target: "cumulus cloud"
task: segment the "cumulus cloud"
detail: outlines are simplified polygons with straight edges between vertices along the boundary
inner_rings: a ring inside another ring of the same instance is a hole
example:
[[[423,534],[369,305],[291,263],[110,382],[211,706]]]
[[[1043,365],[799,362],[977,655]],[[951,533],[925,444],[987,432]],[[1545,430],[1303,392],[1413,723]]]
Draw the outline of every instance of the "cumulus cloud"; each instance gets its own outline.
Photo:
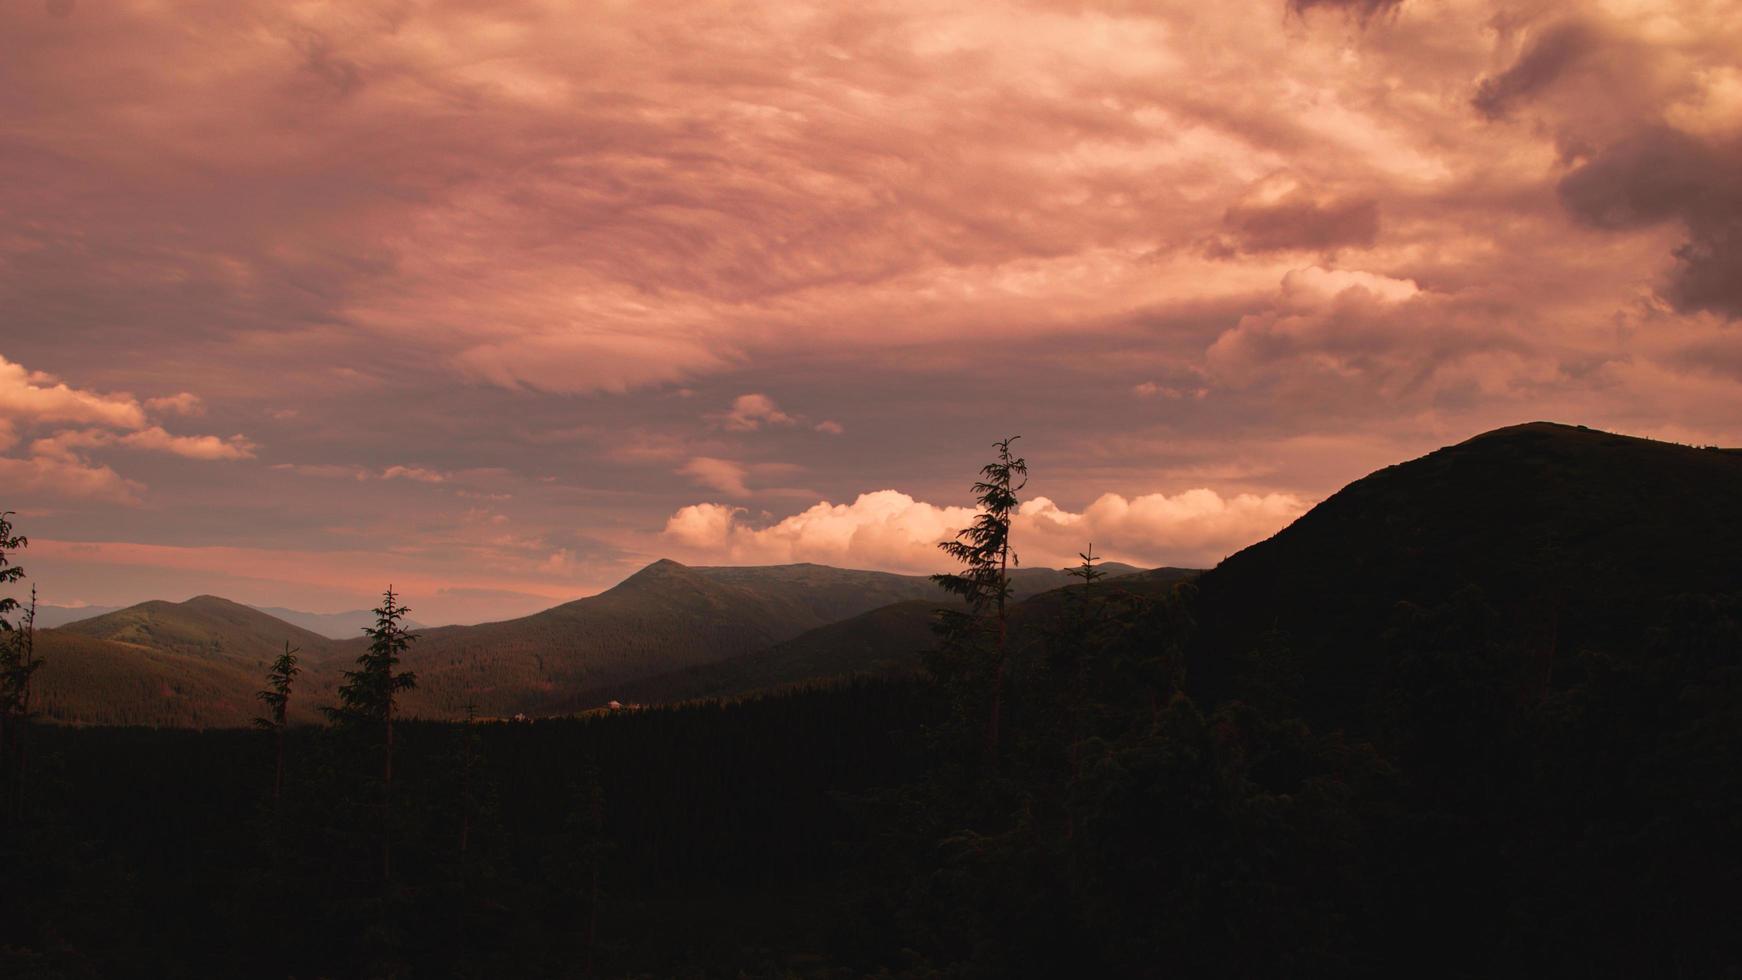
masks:
[[[128,429],[142,428],[146,423],[145,412],[133,396],[126,394],[105,394],[75,389],[44,373],[31,371],[0,356],[0,416],[14,422],[35,423],[93,423]]]
[[[736,431],[753,431],[766,426],[788,426],[796,424],[797,419],[780,410],[772,398],[760,393],[740,395],[734,401],[731,408],[722,417],[722,423],[725,428]]]
[[[88,462],[73,456],[38,456],[27,459],[0,457],[0,481],[16,499],[58,502],[70,499],[95,501],[124,505],[137,504],[144,489],[142,485],[122,477],[108,466]]]
[[[842,435],[845,431],[845,427],[838,422],[831,420],[823,420],[813,427],[817,431],[832,435]]]
[[[0,452],[11,451],[21,440],[21,431],[52,429],[51,433],[31,440],[26,458],[0,458],[6,484],[16,493],[127,504],[137,503],[145,487],[88,458],[93,450],[116,447],[164,453],[195,460],[240,460],[253,458],[256,445],[244,436],[176,435],[149,421],[150,413],[197,414],[204,408],[197,396],[187,392],[141,402],[131,394],[96,392],[75,388],[46,373],[30,371],[0,355]],[[57,426],[71,423],[87,427],[62,429]]]
[[[949,564],[936,547],[974,519],[973,508],[932,505],[892,489],[859,495],[851,504],[820,503],[766,526],[750,523],[743,509],[713,502],[686,506],[669,517],[663,533],[668,542],[705,560],[756,563],[812,562],[918,573],[942,570]],[[1175,495],[1151,494],[1131,498],[1104,493],[1081,512],[1069,512],[1043,496],[1026,501],[1013,521],[1012,542],[1027,565],[1064,566],[1091,541],[1105,556],[1141,564],[1207,565],[1280,529],[1306,509],[1306,502],[1291,494],[1238,494],[1228,498],[1202,487]]]

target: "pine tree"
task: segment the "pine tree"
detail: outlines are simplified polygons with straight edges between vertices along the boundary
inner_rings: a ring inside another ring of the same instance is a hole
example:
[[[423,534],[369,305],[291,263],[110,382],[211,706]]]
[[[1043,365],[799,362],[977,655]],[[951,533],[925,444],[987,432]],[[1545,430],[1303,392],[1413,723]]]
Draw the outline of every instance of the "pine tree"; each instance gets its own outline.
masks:
[[[24,728],[28,721],[31,677],[41,663],[34,655],[34,629],[36,593],[33,585],[29,606],[21,623],[16,627],[5,616],[19,608],[19,603],[9,596],[0,598],[0,636],[0,780],[9,790],[9,812],[22,815],[24,787]],[[11,562],[11,554],[28,546],[28,539],[16,533],[10,519],[14,512],[0,512],[0,586],[17,582],[25,576],[25,569]]]
[[[269,670],[266,689],[256,692],[256,697],[267,707],[268,717],[254,719],[256,727],[273,733],[275,744],[275,771],[273,787],[273,799],[275,807],[281,797],[285,756],[285,730],[287,722],[287,709],[295,676],[300,672],[296,655],[299,651],[286,642],[283,653],[275,659]]]
[[[940,543],[939,548],[964,566],[963,572],[931,576],[943,589],[964,599],[969,611],[944,615],[939,625],[947,647],[972,659],[977,649],[989,639],[991,697],[986,736],[988,756],[995,759],[998,751],[1008,644],[1007,606],[1011,593],[1009,570],[1020,562],[1010,543],[1010,526],[1019,504],[1017,494],[1026,484],[1028,469],[1024,458],[1012,456],[1011,445],[1019,437],[1010,437],[993,444],[998,458],[980,469],[980,479],[972,487],[980,509],[974,520],[951,541]]]
[[[416,674],[410,671],[396,672],[401,656],[419,636],[404,629],[402,621],[409,610],[398,603],[398,597],[390,585],[385,592],[383,605],[374,610],[377,625],[363,629],[372,641],[368,650],[357,658],[358,670],[344,672],[345,682],[339,691],[340,706],[325,709],[329,718],[341,724],[365,728],[379,725],[382,733],[383,879],[391,879],[391,811],[393,772],[393,719],[399,693],[416,687]]]
[[[1095,563],[1101,559],[1093,554],[1093,546],[1091,541],[1086,552],[1078,554],[1082,562],[1078,567],[1068,570],[1069,575],[1081,579],[1086,586],[1091,586],[1106,575],[1105,571],[1097,567]]]

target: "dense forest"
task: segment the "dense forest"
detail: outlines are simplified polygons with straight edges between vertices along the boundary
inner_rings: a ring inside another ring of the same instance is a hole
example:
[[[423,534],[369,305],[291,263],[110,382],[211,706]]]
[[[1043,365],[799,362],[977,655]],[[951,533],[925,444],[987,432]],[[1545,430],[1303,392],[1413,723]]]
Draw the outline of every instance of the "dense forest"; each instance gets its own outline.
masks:
[[[871,632],[924,646],[920,666],[728,698],[520,723],[394,721],[394,691],[424,664],[392,614],[370,635],[328,724],[300,724],[262,697],[260,731],[49,726],[7,701],[4,823],[0,825],[0,975],[11,977],[500,977],[504,976],[961,977],[1738,976],[1742,971],[1742,616],[1742,455],[1536,423],[1497,431],[1359,480],[1280,533],[1195,578],[1107,579],[1087,551],[1077,584],[1013,603],[1008,525],[1027,467],[1007,442],[980,475],[980,518],[951,546],[961,570],[939,582],[957,597],[920,638],[903,612],[782,648],[781,658],[859,664],[839,651]],[[29,682],[28,630],[12,630],[7,691]]]

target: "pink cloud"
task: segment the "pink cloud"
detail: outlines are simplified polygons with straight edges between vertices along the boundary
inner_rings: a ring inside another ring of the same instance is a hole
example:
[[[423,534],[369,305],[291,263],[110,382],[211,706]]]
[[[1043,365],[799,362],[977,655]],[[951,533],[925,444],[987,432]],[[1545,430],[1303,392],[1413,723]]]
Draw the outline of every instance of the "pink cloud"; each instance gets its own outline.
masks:
[[[859,495],[851,504],[821,503],[769,524],[748,523],[743,509],[710,502],[686,506],[668,518],[663,534],[667,541],[698,560],[757,564],[805,561],[915,573],[945,570],[949,562],[936,547],[973,520],[972,508],[932,505],[892,489]],[[1175,495],[1152,494],[1131,498],[1105,493],[1081,512],[1069,512],[1043,496],[1025,502],[1013,523],[1012,542],[1028,565],[1065,566],[1091,541],[1106,556],[1141,564],[1210,565],[1236,550],[1272,534],[1305,511],[1307,502],[1290,494],[1239,494],[1227,497],[1202,487]]]
[[[45,374],[27,371],[22,365],[11,362],[0,356],[0,418],[31,423],[93,423],[128,429],[142,428],[146,423],[144,411],[133,396],[126,394],[103,394],[75,389]]]
[[[442,473],[425,468],[395,465],[386,468],[381,472],[380,479],[385,480],[401,479],[430,484],[439,484],[447,482],[448,477]]]
[[[730,410],[723,415],[722,423],[725,428],[736,431],[753,431],[765,426],[790,426],[796,424],[797,419],[780,410],[772,398],[759,393],[740,395],[734,401]]]
[[[679,474],[690,477],[696,484],[735,497],[749,496],[750,491],[744,482],[749,472],[746,466],[729,460],[707,457],[696,457],[677,470]]]

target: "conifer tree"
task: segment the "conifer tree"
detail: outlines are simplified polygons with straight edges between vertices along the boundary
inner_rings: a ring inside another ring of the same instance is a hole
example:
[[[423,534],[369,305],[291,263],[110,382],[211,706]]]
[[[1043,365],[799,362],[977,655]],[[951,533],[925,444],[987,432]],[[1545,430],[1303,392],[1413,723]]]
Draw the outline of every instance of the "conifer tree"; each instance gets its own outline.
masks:
[[[401,657],[419,636],[405,629],[402,621],[410,610],[399,604],[397,595],[390,585],[384,593],[383,605],[375,610],[376,626],[363,628],[372,641],[369,649],[357,658],[358,669],[344,672],[345,682],[339,691],[340,706],[325,709],[329,718],[342,724],[366,728],[379,725],[382,734],[383,878],[391,879],[391,836],[390,829],[393,771],[393,721],[398,693],[416,688],[415,672],[397,672]]]
[[[1081,579],[1086,586],[1091,586],[1106,575],[1105,571],[1097,567],[1095,563],[1102,560],[1093,554],[1093,545],[1091,541],[1086,552],[1078,554],[1082,564],[1067,571],[1069,575]]]
[[[1025,486],[1028,473],[1026,460],[1012,455],[1011,444],[1019,437],[1010,437],[993,444],[998,458],[980,468],[980,478],[972,487],[980,509],[974,520],[951,541],[940,543],[939,548],[965,567],[961,572],[931,576],[938,585],[965,600],[969,612],[946,615],[939,626],[947,645],[971,656],[975,647],[989,639],[991,687],[986,739],[988,755],[995,758],[998,750],[1008,643],[1007,605],[1011,592],[1009,570],[1020,562],[1010,543],[1010,525],[1019,505],[1018,492]]]
[[[273,800],[276,807],[281,795],[285,760],[284,744],[288,705],[295,676],[300,672],[296,655],[299,651],[285,642],[283,653],[275,659],[269,670],[266,689],[256,692],[256,697],[267,707],[268,716],[255,719],[255,727],[274,733],[275,745],[275,771],[273,787]]]
[[[33,585],[29,606],[21,623],[16,628],[6,616],[19,608],[19,602],[9,596],[0,598],[0,634],[0,770],[9,789],[11,811],[22,813],[24,770],[23,730],[28,720],[31,676],[40,665],[34,654],[34,629],[36,593]],[[12,562],[12,553],[28,546],[28,538],[16,533],[10,519],[14,512],[0,512],[0,586],[17,582],[25,576],[25,570]]]

